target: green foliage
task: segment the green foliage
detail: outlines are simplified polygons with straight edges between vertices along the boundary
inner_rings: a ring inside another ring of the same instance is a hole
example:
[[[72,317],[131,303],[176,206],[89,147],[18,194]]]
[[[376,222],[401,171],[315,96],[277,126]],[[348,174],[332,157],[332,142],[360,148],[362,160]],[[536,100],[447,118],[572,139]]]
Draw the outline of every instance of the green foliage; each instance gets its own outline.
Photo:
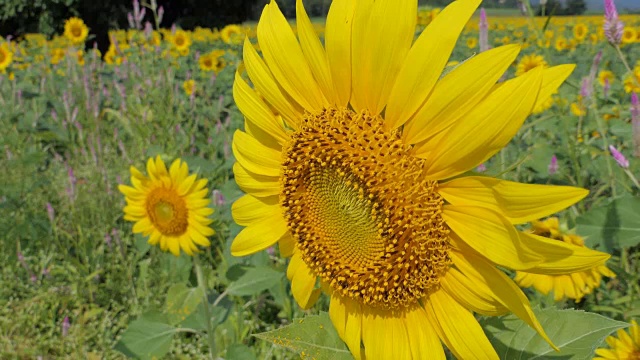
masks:
[[[507,360],[514,359],[572,359],[579,360],[592,358],[596,348],[600,347],[605,337],[619,329],[627,327],[627,323],[613,320],[597,314],[573,310],[559,310],[550,308],[535,311],[536,316],[549,337],[561,351],[556,351],[537,334],[535,330],[513,315],[500,317],[482,318],[481,324],[501,359]]]
[[[303,359],[331,360],[352,359],[352,355],[335,330],[327,313],[322,312],[318,315],[313,315],[307,316],[301,319],[294,319],[292,323],[279,329],[254,335],[261,339],[289,349],[295,352]]]
[[[640,198],[631,196],[626,196],[602,205],[591,209],[576,219],[577,225],[577,230],[581,235],[586,236],[587,243],[591,247],[597,247],[612,252],[621,248],[628,248],[640,245],[640,205]]]

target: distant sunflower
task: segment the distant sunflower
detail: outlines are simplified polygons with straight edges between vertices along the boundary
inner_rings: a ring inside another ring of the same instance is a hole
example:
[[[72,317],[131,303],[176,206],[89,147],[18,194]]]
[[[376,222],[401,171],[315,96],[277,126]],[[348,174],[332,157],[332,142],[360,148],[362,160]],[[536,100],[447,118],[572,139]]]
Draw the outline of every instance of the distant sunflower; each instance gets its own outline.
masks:
[[[223,50],[214,50],[199,57],[199,66],[202,71],[212,71],[217,74],[225,67],[225,63],[222,57],[225,53]]]
[[[631,27],[624,27],[621,40],[622,44],[630,44],[635,42],[636,40],[636,31]]]
[[[562,37],[558,37],[555,41],[555,45],[554,46],[557,51],[563,51],[567,49],[569,45],[566,39]]]
[[[220,32],[220,37],[224,42],[228,44],[241,42],[243,37],[244,33],[241,27],[235,24],[231,24],[224,27]]]
[[[76,45],[83,44],[88,36],[89,30],[81,18],[73,17],[65,21],[64,30],[64,36],[70,41]]]
[[[13,60],[13,54],[6,43],[2,43],[1,45],[0,43],[0,72],[5,72],[6,70],[12,62]]]
[[[177,29],[174,33],[170,35],[169,40],[172,45],[181,53],[188,52],[188,50],[192,44],[190,36],[185,30]]]
[[[579,23],[573,26],[573,34],[575,39],[581,41],[582,41],[587,37],[589,29],[587,25],[583,23]]]
[[[294,298],[303,309],[311,307],[323,291],[330,296],[329,314],[337,331],[357,359],[445,359],[442,342],[460,359],[499,358],[472,312],[489,315],[514,312],[548,340],[525,295],[500,267],[543,274],[563,274],[587,269],[604,262],[610,255],[519,231],[513,226],[559,211],[584,197],[588,191],[572,187],[523,184],[481,176],[464,176],[502,149],[516,133],[538,101],[545,101],[573,71],[573,64],[539,69],[495,85],[519,54],[519,45],[505,46],[482,52],[441,76],[457,40],[482,0],[459,0],[446,7],[414,41],[417,12],[417,0],[333,1],[328,14],[323,46],[300,0],[297,4],[297,38],[275,2],[266,5],[257,26],[257,36],[263,58],[246,39],[243,59],[253,89],[238,69],[233,88],[234,100],[245,117],[245,131],[236,131],[233,142],[235,180],[246,194],[232,205],[234,221],[245,227],[235,238],[230,249],[234,256],[246,256],[278,244],[282,256],[291,257],[287,272]]]
[[[522,75],[529,71],[538,67],[547,68],[548,66],[547,62],[545,61],[543,56],[534,54],[530,54],[532,55],[527,55],[523,56],[517,66],[516,71],[516,76]]]
[[[159,245],[163,251],[169,251],[178,257],[181,250],[190,256],[199,251],[197,245],[205,247],[210,246],[210,242],[207,238],[215,233],[209,226],[213,221],[208,218],[214,211],[208,206],[210,201],[207,197],[207,179],[198,179],[196,174],[189,175],[189,170],[187,164],[179,159],[174,160],[168,171],[162,159],[158,155],[155,159],[150,158],[147,163],[147,175],[142,174],[137,168],[131,167],[131,182],[133,186],[119,185],[119,190],[124,194],[127,204],[124,209],[124,219],[135,223],[133,227],[133,232],[149,236],[148,244]]]
[[[617,339],[614,335],[606,337],[606,342],[609,346],[609,348],[602,348],[596,349],[596,356],[592,360],[635,360],[640,359],[640,327],[635,320],[631,320],[631,326],[627,329],[621,329],[617,331]]]
[[[569,298],[579,301],[587,294],[591,293],[593,289],[599,287],[603,275],[612,278],[617,276],[609,268],[604,265],[599,265],[585,271],[562,275],[528,274],[530,273],[520,271],[516,272],[515,281],[522,287],[533,287],[540,292],[546,295],[553,291],[555,301],[559,301],[565,298]],[[536,235],[542,236],[574,245],[584,247],[584,239],[578,235],[566,233],[560,229],[558,218],[552,217],[542,221],[536,221],[532,222],[531,232]]]
[[[196,87],[196,82],[192,79],[190,79],[183,82],[183,88],[187,96],[190,96],[195,93]]]
[[[477,38],[473,37],[468,37],[466,41],[466,44],[469,49],[475,49],[477,46],[478,41]]]

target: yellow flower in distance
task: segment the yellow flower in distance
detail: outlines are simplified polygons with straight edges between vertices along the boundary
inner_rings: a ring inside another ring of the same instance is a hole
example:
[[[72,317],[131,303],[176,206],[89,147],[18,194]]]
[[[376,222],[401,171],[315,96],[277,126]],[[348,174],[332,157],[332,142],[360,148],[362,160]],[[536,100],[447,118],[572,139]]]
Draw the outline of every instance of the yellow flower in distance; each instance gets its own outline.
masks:
[[[9,66],[12,63],[13,59],[13,54],[6,43],[2,43],[1,45],[0,43],[0,72],[4,72]]]
[[[174,33],[169,36],[169,40],[172,45],[181,53],[188,52],[188,50],[192,44],[192,42],[189,33],[181,29],[177,29]]]
[[[239,25],[232,24],[224,27],[220,32],[220,37],[224,42],[228,44],[241,42],[244,36],[244,33],[242,29]]]
[[[124,219],[135,223],[133,227],[133,232],[149,236],[148,244],[159,245],[163,251],[169,251],[178,257],[181,250],[190,256],[199,251],[197,246],[210,247],[210,241],[206,238],[214,234],[214,230],[208,226],[214,221],[208,218],[213,213],[213,209],[208,206],[210,201],[207,197],[207,179],[198,179],[196,174],[189,175],[189,170],[187,164],[179,159],[174,160],[168,171],[162,158],[158,156],[154,159],[150,158],[147,163],[147,176],[132,166],[130,170],[132,186],[119,185],[119,190],[125,195],[126,205],[124,209]]]
[[[583,41],[586,37],[588,34],[589,29],[587,25],[583,23],[577,23],[573,28],[573,34],[575,39],[579,41]]]
[[[633,27],[624,27],[621,40],[622,44],[627,44],[634,43],[636,40],[636,33]]]
[[[614,336],[608,336],[605,340],[609,347],[596,349],[596,357],[592,360],[633,360],[640,359],[640,327],[635,320],[631,320],[631,326],[627,329],[621,329],[617,331],[617,338]]]
[[[517,66],[516,71],[516,76],[520,76],[529,71],[538,67],[547,68],[548,66],[547,62],[545,61],[543,56],[539,55],[532,54],[523,56]]]
[[[290,257],[287,272],[294,298],[302,308],[310,308],[324,291],[330,298],[329,315],[338,333],[357,359],[445,359],[442,342],[460,359],[499,358],[472,313],[495,315],[514,312],[549,342],[524,293],[499,267],[545,274],[562,274],[586,269],[607,261],[607,254],[518,231],[514,226],[557,212],[586,196],[586,189],[523,184],[486,177],[463,175],[495,154],[511,140],[539,100],[545,102],[573,70],[573,65],[539,68],[495,86],[518,55],[519,45],[502,46],[478,54],[441,76],[458,38],[482,0],[459,0],[444,8],[414,41],[417,13],[417,0],[383,0],[374,2],[334,0],[327,16],[323,46],[301,2],[297,1],[297,37],[275,2],[265,6],[256,29],[262,58],[247,38],[243,49],[244,67],[253,87],[245,80],[242,67],[237,71],[233,87],[234,100],[245,117],[245,131],[236,131],[233,141],[235,181],[246,194],[232,205],[233,220],[245,227],[233,241],[231,251],[234,256],[246,256],[278,244],[281,256]]]
[[[540,292],[546,295],[553,291],[555,301],[559,301],[565,298],[570,298],[579,301],[587,294],[591,293],[593,289],[599,287],[601,282],[602,276],[613,277],[617,277],[614,273],[604,265],[599,265],[585,271],[562,275],[528,274],[530,273],[520,271],[516,272],[515,281],[522,287],[533,287]],[[578,235],[566,233],[560,229],[558,217],[552,217],[542,221],[536,221],[532,222],[531,232],[536,235],[543,236],[548,238],[582,247],[584,247],[584,239]]]
[[[191,96],[195,92],[196,88],[196,84],[194,80],[192,79],[190,79],[183,82],[183,88],[187,96]]]
[[[214,50],[199,57],[199,66],[202,71],[212,71],[217,74],[225,67],[225,63],[222,57],[226,52],[222,50]]]
[[[599,82],[601,86],[605,86],[607,79],[610,86],[613,83],[615,79],[615,75],[612,71],[606,70],[601,70],[598,75],[598,82]]]
[[[478,42],[477,38],[473,37],[470,37],[466,39],[466,44],[469,49],[475,49],[477,46],[477,42]]]
[[[72,43],[77,45],[83,44],[88,36],[89,30],[81,18],[73,17],[65,21],[64,30],[64,36]]]

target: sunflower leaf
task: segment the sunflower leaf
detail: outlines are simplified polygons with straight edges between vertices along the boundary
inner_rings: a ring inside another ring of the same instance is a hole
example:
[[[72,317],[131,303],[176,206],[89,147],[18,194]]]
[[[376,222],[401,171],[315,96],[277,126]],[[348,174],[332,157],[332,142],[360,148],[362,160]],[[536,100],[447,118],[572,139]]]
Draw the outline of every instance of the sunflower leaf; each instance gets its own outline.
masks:
[[[144,359],[161,358],[169,351],[174,334],[180,330],[168,324],[168,318],[163,314],[153,311],[144,314],[139,318],[130,323],[128,327],[122,335],[120,341],[116,344],[115,349],[123,353],[129,357]]]
[[[628,326],[628,324],[610,319],[598,314],[575,310],[562,310],[550,308],[541,310],[534,310],[539,321],[553,342],[560,348],[559,352],[554,351],[535,331],[514,315],[483,318],[480,322],[488,337],[501,359],[567,359],[591,359],[596,349],[601,346],[605,337],[617,330]]]
[[[613,201],[605,206],[594,208],[577,218],[577,231],[579,235],[586,237],[586,244],[591,247],[599,245],[602,250],[610,252],[617,248],[632,247],[640,244],[640,218],[636,215],[640,213],[640,198],[630,196],[626,196]]]
[[[202,301],[204,295],[202,287],[190,288],[183,284],[175,284],[168,290],[165,306],[166,313],[171,324],[176,325],[180,323],[197,310],[198,306]]]
[[[266,266],[250,268],[234,282],[230,284],[226,291],[231,295],[240,296],[245,296],[258,294],[263,291],[271,287],[282,280],[283,273]]]
[[[291,324],[278,329],[254,335],[259,338],[279,346],[285,347],[297,353],[303,359],[332,360],[353,359],[352,355],[335,330],[327,312],[322,312],[318,315],[311,315],[301,319],[295,319]]]

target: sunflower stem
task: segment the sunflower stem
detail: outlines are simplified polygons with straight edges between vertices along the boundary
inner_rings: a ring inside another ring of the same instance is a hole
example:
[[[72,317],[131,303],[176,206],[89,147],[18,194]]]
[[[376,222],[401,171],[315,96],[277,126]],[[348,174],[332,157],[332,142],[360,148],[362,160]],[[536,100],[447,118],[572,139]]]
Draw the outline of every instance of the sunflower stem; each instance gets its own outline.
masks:
[[[196,274],[198,285],[201,289],[203,293],[203,305],[206,319],[207,329],[207,334],[209,349],[210,358],[215,360],[215,355],[217,352],[216,348],[215,341],[214,327],[212,326],[210,305],[208,300],[206,280],[204,276],[198,255],[193,256]]]
[[[619,45],[615,45],[614,47],[616,50],[618,56],[621,60],[625,67],[627,71],[631,76],[632,80],[636,83],[637,86],[640,86],[640,84],[635,76],[633,76],[634,72],[627,61],[625,55],[623,54]]]

